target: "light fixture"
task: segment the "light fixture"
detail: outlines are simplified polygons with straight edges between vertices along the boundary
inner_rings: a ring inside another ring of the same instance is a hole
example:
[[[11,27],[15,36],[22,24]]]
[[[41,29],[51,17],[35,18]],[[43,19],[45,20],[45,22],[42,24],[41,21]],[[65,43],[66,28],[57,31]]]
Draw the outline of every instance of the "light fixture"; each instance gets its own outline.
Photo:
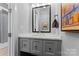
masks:
[[[34,3],[33,2],[32,7],[37,7],[45,5],[50,5],[52,3]],[[44,6],[44,8],[45,8],[45,7]]]

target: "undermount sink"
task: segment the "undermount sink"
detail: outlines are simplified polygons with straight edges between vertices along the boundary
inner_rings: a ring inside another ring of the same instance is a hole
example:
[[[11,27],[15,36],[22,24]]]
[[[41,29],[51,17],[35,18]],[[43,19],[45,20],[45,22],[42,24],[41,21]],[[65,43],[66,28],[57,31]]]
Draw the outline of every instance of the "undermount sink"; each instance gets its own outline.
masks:
[[[44,33],[34,33],[36,34],[32,34],[32,36],[46,36],[46,34]]]

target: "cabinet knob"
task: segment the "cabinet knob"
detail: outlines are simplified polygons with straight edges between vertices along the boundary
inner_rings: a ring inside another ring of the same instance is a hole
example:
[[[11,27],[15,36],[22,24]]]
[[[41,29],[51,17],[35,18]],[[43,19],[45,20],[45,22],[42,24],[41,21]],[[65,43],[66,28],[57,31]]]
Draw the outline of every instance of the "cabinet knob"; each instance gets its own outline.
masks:
[[[26,45],[27,44],[24,44],[24,48]]]
[[[37,49],[37,46],[35,46],[35,49]]]
[[[49,51],[51,51],[51,48],[49,48]]]

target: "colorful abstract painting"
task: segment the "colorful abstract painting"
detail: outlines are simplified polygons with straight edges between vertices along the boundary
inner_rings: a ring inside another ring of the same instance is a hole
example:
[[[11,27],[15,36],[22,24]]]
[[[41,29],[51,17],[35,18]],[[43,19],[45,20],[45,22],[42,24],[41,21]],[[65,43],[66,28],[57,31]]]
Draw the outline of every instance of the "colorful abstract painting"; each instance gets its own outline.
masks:
[[[61,26],[62,28],[60,29],[65,30],[79,30],[79,3],[72,3],[74,4],[70,3],[63,3],[61,7],[61,14],[62,12],[61,16],[62,20],[61,22]]]

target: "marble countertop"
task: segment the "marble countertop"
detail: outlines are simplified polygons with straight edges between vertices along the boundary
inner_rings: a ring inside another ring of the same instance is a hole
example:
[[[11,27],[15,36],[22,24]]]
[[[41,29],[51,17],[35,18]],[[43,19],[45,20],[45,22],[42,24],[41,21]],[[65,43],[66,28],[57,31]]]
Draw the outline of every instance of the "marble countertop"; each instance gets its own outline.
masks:
[[[44,33],[46,34],[40,33],[42,34],[35,33],[33,34],[21,34],[17,36],[20,38],[30,38],[43,39],[56,39],[54,40],[58,39],[56,40],[61,40],[61,36],[57,35],[48,34]]]

